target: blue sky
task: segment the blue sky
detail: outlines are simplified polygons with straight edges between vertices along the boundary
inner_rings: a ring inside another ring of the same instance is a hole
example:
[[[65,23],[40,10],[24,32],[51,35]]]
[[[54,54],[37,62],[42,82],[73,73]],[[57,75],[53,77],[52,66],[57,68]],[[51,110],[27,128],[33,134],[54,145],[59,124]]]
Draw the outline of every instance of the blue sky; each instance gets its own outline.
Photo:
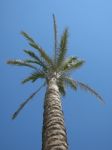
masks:
[[[23,30],[27,32],[43,46],[48,54],[52,54],[53,44],[53,28],[52,13],[56,15],[58,26],[58,35],[60,36],[66,26],[69,28],[69,50],[67,55],[74,55],[85,60],[86,62],[84,66],[79,70],[73,73],[73,78],[84,82],[97,90],[105,99],[106,105],[101,105],[94,96],[86,92],[79,90],[75,93],[69,89],[67,89],[68,93],[66,97],[62,100],[64,112],[70,150],[112,150],[112,94],[111,90],[112,84],[112,66],[111,68],[112,60],[112,8],[111,10],[112,0],[54,0],[49,0],[45,1],[41,0],[10,0],[12,1],[1,0],[0,3],[0,66],[1,70],[0,77],[0,125],[0,149],[3,150],[41,150],[41,136],[43,104],[45,89],[38,94],[25,108],[17,118],[16,120],[12,121],[11,118],[11,114],[16,110],[20,103],[30,95],[41,83],[37,82],[33,85],[29,83],[23,86],[20,82],[30,71],[24,68],[18,68],[6,65],[6,61],[11,58],[26,58],[22,51],[22,50],[29,47],[27,43],[19,32]]]

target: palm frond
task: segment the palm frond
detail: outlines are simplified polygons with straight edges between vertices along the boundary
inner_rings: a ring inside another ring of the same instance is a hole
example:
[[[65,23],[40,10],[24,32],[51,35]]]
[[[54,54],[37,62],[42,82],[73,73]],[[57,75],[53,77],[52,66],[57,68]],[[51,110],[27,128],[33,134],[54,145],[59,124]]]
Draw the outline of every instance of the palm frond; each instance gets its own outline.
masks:
[[[79,67],[83,67],[81,66],[86,62],[82,60],[77,60],[77,61],[70,64],[70,62],[64,69],[65,72],[71,71],[81,68]]]
[[[38,69],[34,66],[22,60],[10,60],[6,62],[8,63],[6,64],[9,64],[17,66],[24,66],[32,68],[36,70]]]
[[[35,82],[37,79],[41,78],[45,78],[45,73],[43,71],[39,70],[40,71],[37,71],[33,73],[28,77],[23,80],[22,82],[23,84],[29,81]]]
[[[64,59],[67,51],[67,45],[68,33],[68,29],[65,29],[65,30],[61,38],[59,50],[59,54],[57,62],[57,66],[60,66]]]
[[[28,33],[27,33],[23,31],[20,33],[31,43],[35,43],[35,42],[32,37],[29,36]]]
[[[27,59],[25,60],[24,61],[24,62],[34,64],[39,64],[40,65],[40,63],[39,63],[35,60]]]
[[[32,58],[38,61],[39,61],[39,58],[33,51],[29,50],[24,50],[24,52],[30,56]]]
[[[80,87],[81,88],[89,92],[95,96],[103,103],[104,103],[104,102],[103,98],[98,94],[100,93],[97,93],[94,89],[87,85],[81,82],[77,81],[76,80],[77,83]]]
[[[52,60],[50,58],[45,52],[33,39],[34,38],[32,38],[25,32],[21,32],[22,35],[29,41],[29,45],[36,49],[36,51],[37,49],[40,54],[42,58],[43,57],[48,64],[52,64]]]
[[[70,57],[64,60],[63,64],[60,66],[59,65],[59,70],[62,70],[60,71],[65,70],[69,67],[67,66],[70,66],[72,64],[77,62],[77,57],[72,57],[74,56]]]
[[[24,108],[29,101],[32,100],[33,97],[40,91],[43,86],[45,86],[45,83],[42,85],[34,92],[21,104],[20,105],[18,109],[16,111],[12,116],[12,119],[15,119],[23,108]]]
[[[55,63],[56,65],[57,57],[57,47],[58,43],[57,38],[57,26],[55,16],[53,13],[53,18],[54,32],[54,44],[55,56],[54,57]]]
[[[36,54],[32,51],[28,50],[24,50],[24,52],[30,56],[32,58],[37,61],[37,65],[38,64],[44,68],[45,70],[47,67],[47,66]]]
[[[37,51],[38,49],[38,53],[39,52],[41,56],[46,62],[47,63],[50,65],[54,64],[53,63],[52,60],[45,52],[37,43],[29,43],[29,45],[36,49]]]
[[[74,90],[77,90],[77,82],[69,77],[65,77],[64,79],[65,83],[69,86]]]

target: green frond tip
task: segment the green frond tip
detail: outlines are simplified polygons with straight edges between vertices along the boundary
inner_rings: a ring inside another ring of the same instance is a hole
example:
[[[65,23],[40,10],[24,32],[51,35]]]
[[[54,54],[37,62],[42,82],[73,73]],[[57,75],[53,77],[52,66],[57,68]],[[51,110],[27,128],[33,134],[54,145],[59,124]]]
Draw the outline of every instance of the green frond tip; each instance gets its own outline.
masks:
[[[35,60],[27,59],[25,60],[24,61],[24,62],[33,64],[37,64],[41,65]]]
[[[45,86],[45,83],[42,85],[34,92],[21,104],[20,105],[16,112],[12,115],[12,119],[15,119],[23,108],[24,108],[29,101],[32,100],[33,97],[40,91],[43,86]]]
[[[29,56],[35,60],[36,60],[36,61],[39,65],[39,61],[40,61],[38,56],[36,56],[36,54],[32,51],[28,50],[24,50],[25,53],[29,55]]]
[[[28,77],[23,80],[22,82],[23,84],[29,81],[35,82],[37,79],[41,78],[45,78],[45,73],[44,72],[39,70],[40,71],[37,71],[33,73]]]
[[[68,40],[67,42],[68,36],[68,30],[67,27],[64,31],[64,32],[61,38],[59,50],[58,58],[57,63],[58,63],[57,66],[60,66],[64,60],[67,50],[67,44]]]
[[[25,62],[26,61],[21,60],[17,59],[19,60],[11,60],[7,61],[7,64],[18,66],[24,66],[32,68],[36,70],[38,69],[34,66],[30,64]]]
[[[37,43],[29,43],[29,45],[36,49],[37,51],[38,49],[38,53],[39,52],[41,56],[46,62],[47,63],[50,65],[54,64],[52,62],[52,60],[45,52]]]
[[[47,63],[51,64],[51,62],[52,62],[50,58],[45,52],[33,39],[33,38],[30,37],[27,33],[22,31],[21,34],[29,41],[29,45],[36,49],[36,51],[37,49],[40,54],[42,58],[43,57]]]
[[[54,47],[55,55],[54,53],[55,64],[57,60],[57,53],[58,49],[57,51],[58,44],[57,37],[57,27],[55,15],[53,13],[53,18],[54,32]]]
[[[76,80],[77,83],[80,87],[81,88],[89,92],[98,98],[100,101],[101,102],[104,104],[105,103],[103,99],[100,95],[99,93],[98,93],[93,89],[89,86],[81,82],[77,81]]]
[[[36,55],[33,51],[29,50],[24,50],[24,52],[34,59],[38,61],[38,56],[36,56]]]
[[[70,87],[74,90],[77,90],[77,85],[76,81],[69,77],[64,77],[64,81],[66,85]]]
[[[71,63],[70,63],[67,65],[66,66],[64,69],[65,72],[72,71],[78,69],[83,66],[83,64],[86,62],[82,60],[78,60],[76,61],[75,61]]]
[[[28,50],[24,50],[25,53],[29,55],[29,56],[35,60],[37,61],[34,61],[45,69],[47,69],[47,65],[36,55],[33,51]]]
[[[63,64],[60,66],[59,65],[59,70],[62,70],[60,71],[68,69],[68,67],[72,64],[77,62],[77,57],[72,57],[74,56],[70,57],[69,58],[64,60]]]
[[[32,94],[21,104],[20,105],[16,112],[13,114],[12,119],[15,119],[19,113],[30,100],[36,95],[37,91]]]
[[[35,41],[28,35],[29,34],[23,31],[20,33],[31,43],[35,43]]]

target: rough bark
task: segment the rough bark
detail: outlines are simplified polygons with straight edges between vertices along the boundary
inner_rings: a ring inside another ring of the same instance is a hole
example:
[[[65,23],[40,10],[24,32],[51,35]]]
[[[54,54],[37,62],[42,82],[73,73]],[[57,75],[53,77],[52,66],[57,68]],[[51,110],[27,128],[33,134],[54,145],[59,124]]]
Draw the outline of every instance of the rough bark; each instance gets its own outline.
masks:
[[[46,92],[44,105],[43,122],[42,139],[42,150],[68,150],[67,137],[66,130],[64,124],[64,119],[62,109],[60,98],[60,95],[58,87],[56,83],[56,79],[54,78],[52,78],[48,83],[47,91]]]

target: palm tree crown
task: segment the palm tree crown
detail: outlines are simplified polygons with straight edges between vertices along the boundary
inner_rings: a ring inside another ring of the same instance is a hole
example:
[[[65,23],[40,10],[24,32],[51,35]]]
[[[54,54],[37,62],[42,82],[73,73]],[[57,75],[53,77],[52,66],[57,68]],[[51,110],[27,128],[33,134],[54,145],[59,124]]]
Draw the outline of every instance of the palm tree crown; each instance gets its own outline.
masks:
[[[25,52],[29,57],[28,59],[22,60],[9,60],[7,63],[12,65],[29,67],[30,68],[32,69],[32,74],[25,78],[22,82],[22,83],[26,83],[30,81],[32,82],[32,83],[41,78],[42,79],[44,80],[44,84],[41,85],[29,98],[24,101],[13,115],[12,119],[16,118],[16,117],[20,111],[38,92],[43,86],[47,85],[50,79],[50,78],[54,77],[56,78],[56,82],[58,86],[60,92],[63,97],[66,93],[66,86],[70,86],[73,90],[76,90],[78,86],[83,89],[90,92],[94,95],[102,102],[103,102],[103,99],[97,92],[87,85],[79,81],[77,81],[71,78],[71,73],[74,69],[74,71],[80,68],[84,63],[84,61],[79,59],[79,58],[73,56],[66,58],[67,49],[68,39],[68,29],[66,28],[62,34],[60,42],[58,42],[57,35],[57,27],[55,17],[53,14],[54,32],[54,56],[48,56],[44,49],[36,42],[25,32],[21,32],[21,34],[25,37],[28,42],[30,46],[34,48],[35,52],[34,52],[30,50],[24,50],[24,54]]]

